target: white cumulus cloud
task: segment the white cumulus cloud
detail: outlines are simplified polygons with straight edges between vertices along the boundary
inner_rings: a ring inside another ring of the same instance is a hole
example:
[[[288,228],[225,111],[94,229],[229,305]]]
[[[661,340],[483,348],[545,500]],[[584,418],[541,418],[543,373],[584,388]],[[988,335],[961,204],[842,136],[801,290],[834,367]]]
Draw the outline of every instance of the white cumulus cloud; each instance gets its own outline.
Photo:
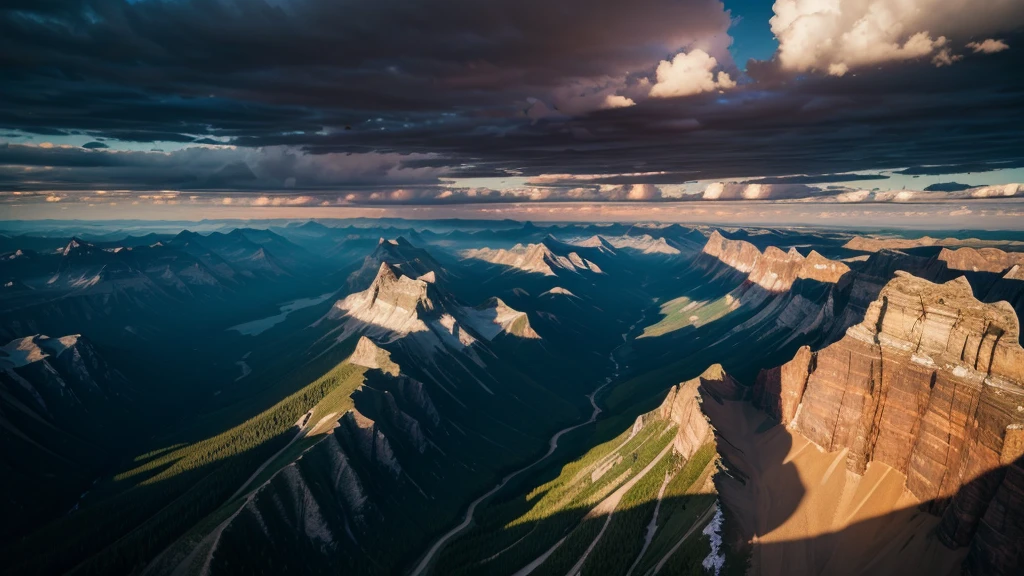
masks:
[[[971,42],[966,45],[966,47],[971,49],[976,53],[992,54],[1009,49],[1009,45],[1005,42],[1001,40],[989,38],[984,40],[981,42]]]
[[[779,42],[778,58],[782,68],[794,72],[820,71],[841,77],[852,69],[885,63],[928,58],[937,66],[949,65],[961,58],[951,50],[951,40],[1013,29],[1024,23],[1024,3],[1019,0],[988,0],[983,7],[970,0],[776,0],[774,7],[775,16],[770,20],[771,28]],[[997,40],[987,40],[975,46],[967,45],[978,52],[998,51]],[[991,42],[985,49],[979,47]]]
[[[609,109],[614,108],[620,108],[634,106],[635,102],[631,99],[627,97],[619,95],[609,95],[604,98],[603,108]]]
[[[718,60],[700,48],[687,53],[679,53],[671,61],[665,60],[661,61],[656,70],[657,83],[651,88],[649,95],[653,97],[676,97],[693,95],[705,92],[734,88],[737,84],[726,72],[720,71],[715,75],[714,71],[718,64]]]

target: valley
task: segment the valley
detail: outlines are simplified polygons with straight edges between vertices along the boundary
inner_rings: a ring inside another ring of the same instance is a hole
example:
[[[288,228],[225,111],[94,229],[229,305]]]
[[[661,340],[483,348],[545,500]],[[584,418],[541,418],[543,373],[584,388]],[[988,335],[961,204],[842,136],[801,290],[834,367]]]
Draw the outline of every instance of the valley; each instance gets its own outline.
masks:
[[[939,239],[825,230],[594,224],[476,226],[470,223],[307,221],[122,236],[51,238],[44,229],[4,240],[19,247],[0,257],[4,346],[0,347],[0,468],[10,509],[0,534],[9,574],[202,574],[272,573],[596,575],[845,573],[1015,574],[1024,560],[1012,543],[1024,535],[1024,362],[1019,319],[1024,301],[1019,234]]]

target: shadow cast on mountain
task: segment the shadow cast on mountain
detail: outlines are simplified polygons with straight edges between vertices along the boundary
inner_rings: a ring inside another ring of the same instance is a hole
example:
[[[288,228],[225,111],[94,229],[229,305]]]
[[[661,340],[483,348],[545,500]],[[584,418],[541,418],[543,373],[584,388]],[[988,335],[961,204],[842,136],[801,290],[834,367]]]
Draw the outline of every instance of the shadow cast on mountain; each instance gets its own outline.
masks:
[[[143,567],[163,549],[224,503],[248,474],[266,458],[282,447],[295,432],[293,428],[254,448],[158,481],[140,482],[109,497],[86,505],[79,510],[13,542],[2,549],[6,574],[72,574],[84,576],[134,573]]]
[[[1024,569],[1024,552],[1019,545],[1024,535],[1024,514],[1020,508],[1021,501],[1019,487],[1024,481],[1024,456],[1011,463],[985,473],[960,489],[951,499],[932,500],[853,523],[838,531],[816,534],[800,539],[759,540],[754,546],[754,560],[762,575],[811,574],[870,574],[904,576],[956,575],[961,574],[976,576],[1021,574]],[[980,523],[964,525],[949,502],[969,502],[971,493],[978,484],[996,486],[1002,494],[989,505],[990,510],[981,510]],[[928,510],[941,510],[938,516]]]

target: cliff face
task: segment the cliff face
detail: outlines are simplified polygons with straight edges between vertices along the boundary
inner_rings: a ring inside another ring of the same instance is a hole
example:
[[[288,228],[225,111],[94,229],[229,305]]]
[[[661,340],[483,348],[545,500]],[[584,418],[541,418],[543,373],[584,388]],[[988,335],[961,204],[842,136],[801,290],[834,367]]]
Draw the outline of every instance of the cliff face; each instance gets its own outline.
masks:
[[[912,239],[892,237],[882,238],[855,236],[843,246],[848,249],[865,252],[877,252],[883,250],[903,250],[915,248],[934,246],[971,246],[975,247],[1012,244],[1017,243],[997,240],[983,240],[976,238],[967,238],[963,239],[949,237],[940,239],[927,236]]]
[[[814,363],[816,359],[809,346],[802,346],[792,360],[781,366],[763,370],[759,373],[753,389],[753,401],[755,405],[785,423],[792,422],[802,399],[809,375],[815,371]]]
[[[934,500],[931,511],[943,515],[941,538],[952,546],[972,545],[971,558],[980,574],[1006,561],[1007,547],[992,550],[976,542],[975,534],[992,531],[1007,533],[999,527],[1020,522],[1022,507],[1012,508],[1024,487],[1024,475],[1020,474],[1018,429],[1024,422],[1024,352],[1018,343],[1018,320],[1007,303],[984,304],[973,297],[969,283],[962,278],[939,285],[899,272],[868,308],[864,321],[850,329],[843,339],[814,354],[805,348],[787,365],[760,374],[754,399],[790,427],[829,452],[847,448],[846,467],[862,475],[870,461],[880,461],[907,475],[906,488],[921,501]]]
[[[1015,266],[1024,264],[1024,253],[1008,252],[995,248],[982,248],[978,249],[966,247],[953,250],[944,247],[937,256],[938,260],[945,262],[950,269],[964,271],[1001,273]]]
[[[704,444],[713,438],[714,432],[708,419],[704,414],[701,407],[702,401],[700,391],[716,385],[731,385],[733,380],[726,376],[719,365],[713,365],[700,376],[675,386],[670,389],[665,399],[658,409],[637,420],[641,425],[646,419],[653,418],[670,421],[678,426],[673,445],[675,452],[688,459]]]
[[[830,260],[812,250],[806,258],[793,248],[786,252],[773,246],[768,247],[762,254],[755,245],[739,240],[728,240],[715,231],[709,237],[702,254],[713,258],[740,272],[748,274],[748,281],[761,287],[770,292],[783,292],[790,289],[798,279],[811,280],[826,283],[834,284],[850,270],[846,264]]]
[[[741,272],[748,273],[752,271],[757,260],[761,254],[755,246],[747,242],[726,239],[716,229],[709,237],[702,253],[715,258]]]

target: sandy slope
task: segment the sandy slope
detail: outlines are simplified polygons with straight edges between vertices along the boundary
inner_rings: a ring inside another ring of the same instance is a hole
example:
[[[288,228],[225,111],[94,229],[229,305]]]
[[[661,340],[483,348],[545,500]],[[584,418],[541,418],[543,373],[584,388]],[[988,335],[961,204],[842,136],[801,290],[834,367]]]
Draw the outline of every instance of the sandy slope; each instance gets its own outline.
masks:
[[[872,463],[862,477],[848,471],[844,465],[845,451],[828,453],[811,442],[781,426],[764,425],[765,416],[746,403],[725,401],[721,403],[709,399],[703,404],[718,432],[726,431],[718,446],[734,477],[718,481],[721,496],[745,538],[754,543],[751,576],[781,576],[793,574],[860,574],[906,576],[911,574],[956,575],[965,551],[951,551],[941,545],[930,533],[939,519],[917,509],[917,500],[904,488],[905,476],[884,464]]]

